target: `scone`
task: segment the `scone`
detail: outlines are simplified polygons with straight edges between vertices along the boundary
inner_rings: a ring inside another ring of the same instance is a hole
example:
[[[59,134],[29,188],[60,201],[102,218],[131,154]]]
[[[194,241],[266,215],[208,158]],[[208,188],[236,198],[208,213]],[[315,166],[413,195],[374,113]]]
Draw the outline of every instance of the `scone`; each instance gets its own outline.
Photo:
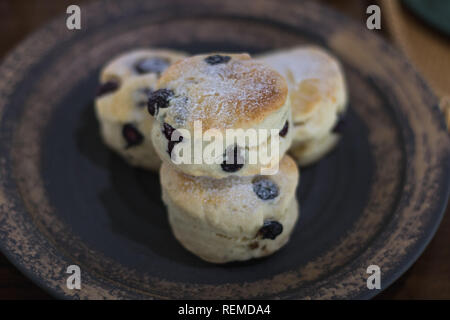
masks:
[[[295,192],[299,179],[299,174],[296,164],[287,154],[281,161],[278,173],[270,176],[261,176],[247,177],[233,176],[222,179],[214,179],[206,177],[193,177],[172,169],[168,162],[163,162],[160,171],[163,200],[167,207],[170,225],[175,236],[186,249],[205,260],[214,263],[223,263],[233,261],[240,261],[272,254],[286,244],[298,218],[298,207]]]
[[[153,147],[150,136],[154,120],[148,115],[147,108],[148,95],[154,90],[158,79],[162,72],[171,64],[184,56],[183,54],[167,50],[159,50],[143,49],[126,53],[116,58],[106,65],[101,73],[99,86],[95,103],[96,114],[100,124],[100,131],[104,143],[124,158],[129,164],[156,171],[159,169],[161,162]]]
[[[263,64],[255,61],[247,54],[212,54],[210,55],[199,55],[183,59],[172,65],[163,73],[157,84],[158,90],[151,94],[148,103],[148,110],[158,122],[152,129],[152,139],[156,150],[160,157],[175,169],[189,175],[216,178],[224,178],[231,175],[246,176],[275,173],[271,169],[278,167],[278,163],[291,144],[293,135],[290,105],[287,95],[288,91],[286,81],[278,72]]]
[[[294,124],[294,137],[290,152],[301,166],[310,164],[318,160],[335,146],[339,140],[340,134],[339,130],[341,126],[347,104],[347,90],[342,68],[336,59],[322,49],[314,47],[298,47],[292,49],[268,54],[257,59],[278,70],[286,79],[288,84]]]

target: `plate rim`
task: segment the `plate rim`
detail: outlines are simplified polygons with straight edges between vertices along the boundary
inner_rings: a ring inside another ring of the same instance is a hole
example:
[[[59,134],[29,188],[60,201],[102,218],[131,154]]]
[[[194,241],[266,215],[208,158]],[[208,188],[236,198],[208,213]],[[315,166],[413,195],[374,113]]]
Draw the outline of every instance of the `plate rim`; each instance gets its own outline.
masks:
[[[420,244],[418,249],[412,252],[411,257],[408,258],[396,272],[390,274],[390,277],[383,281],[388,283],[382,290],[372,291],[368,291],[359,297],[364,299],[371,298],[386,289],[406,271],[412,266],[428,245],[435,234],[445,214],[446,202],[442,202],[439,209],[434,215],[435,216],[427,227],[428,232],[422,241],[416,243]],[[25,275],[40,287],[53,296],[59,298],[73,298],[73,295],[66,295],[48,284],[44,279],[39,277],[16,258],[13,255],[8,249],[3,242],[0,242],[0,249],[10,262]],[[25,44],[33,39],[37,38],[44,32],[56,24],[60,24],[64,15],[60,15],[49,22],[29,35],[5,56],[2,60],[0,66],[1,70],[10,58],[20,50]],[[405,57],[383,39],[376,34],[372,36],[379,38],[377,40],[382,42],[391,50],[402,57],[410,68],[413,70],[417,78],[427,90],[429,94],[434,97],[431,90],[428,85],[413,66],[409,63]],[[327,7],[322,4],[307,4],[313,6],[320,7],[320,10],[338,16],[349,24],[355,26],[355,22],[346,16]],[[444,198],[448,200],[450,193],[450,182],[446,182],[446,190],[443,190],[444,194]],[[88,6],[98,5],[107,1],[100,1],[100,2],[88,4]],[[450,176],[450,166],[447,164],[446,169],[447,176]],[[0,192],[3,187],[3,182],[0,178]],[[289,0],[286,0],[287,3],[294,3]],[[67,257],[60,253],[66,259]],[[296,4],[301,6],[302,4]]]

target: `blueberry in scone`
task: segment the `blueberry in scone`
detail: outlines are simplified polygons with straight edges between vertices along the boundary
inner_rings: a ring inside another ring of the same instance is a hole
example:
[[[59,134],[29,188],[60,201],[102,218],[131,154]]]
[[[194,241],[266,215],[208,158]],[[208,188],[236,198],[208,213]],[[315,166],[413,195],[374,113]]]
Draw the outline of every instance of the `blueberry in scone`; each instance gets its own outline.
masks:
[[[140,74],[153,73],[160,75],[171,63],[169,59],[157,56],[155,57],[145,58],[141,60],[138,61],[135,66],[136,71]]]
[[[143,136],[136,127],[132,124],[127,123],[123,126],[122,130],[122,134],[126,141],[127,142],[126,147],[127,148],[133,147],[141,144],[144,138]]]
[[[277,185],[270,178],[266,177],[258,177],[253,180],[253,189],[256,194],[260,199],[265,200],[270,200],[276,198],[279,194],[279,190]]]
[[[264,239],[268,239],[275,240],[277,236],[281,234],[283,230],[283,228],[282,224],[276,221],[271,220],[267,220],[258,232],[258,236],[259,235]]]
[[[115,91],[119,88],[119,83],[116,81],[111,80],[103,83],[97,88],[96,96],[99,97],[104,95],[109,94]]]
[[[222,63],[226,63],[231,60],[231,57],[229,56],[222,55],[216,54],[218,55],[213,55],[209,56],[204,59],[205,61],[206,62],[211,65],[214,65]]]

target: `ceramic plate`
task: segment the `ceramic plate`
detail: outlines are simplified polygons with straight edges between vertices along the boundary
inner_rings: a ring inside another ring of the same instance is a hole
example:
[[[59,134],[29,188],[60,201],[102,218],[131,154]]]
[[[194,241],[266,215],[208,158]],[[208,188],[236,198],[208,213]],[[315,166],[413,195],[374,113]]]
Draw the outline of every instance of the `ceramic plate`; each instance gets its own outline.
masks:
[[[304,1],[256,1],[250,0],[214,1],[101,1],[82,7],[82,30],[68,31],[64,15],[29,37],[5,58],[0,68],[0,248],[21,271],[57,298],[313,298],[369,298],[381,291],[367,289],[367,267],[374,264],[381,268],[381,284],[384,289],[401,275],[419,256],[437,229],[448,199],[450,178],[450,141],[435,98],[418,74],[402,56],[373,32],[318,4]],[[349,86],[350,106],[342,141],[337,149],[317,164],[303,170],[298,191],[302,214],[289,244],[271,257],[240,263],[217,265],[205,263],[182,248],[171,234],[161,197],[158,175],[129,167],[101,143],[93,108],[93,101],[100,67],[116,55],[136,47],[167,47],[193,53],[216,51],[245,51],[256,54],[302,44],[315,44],[327,48],[343,62]],[[68,265],[80,265],[82,290],[69,290],[66,286]]]

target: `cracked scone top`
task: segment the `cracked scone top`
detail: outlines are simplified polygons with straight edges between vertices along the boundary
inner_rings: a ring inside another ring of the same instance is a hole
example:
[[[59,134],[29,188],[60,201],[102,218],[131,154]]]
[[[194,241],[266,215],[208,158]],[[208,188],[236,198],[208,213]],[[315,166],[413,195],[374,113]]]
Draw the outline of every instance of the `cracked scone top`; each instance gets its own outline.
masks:
[[[222,179],[215,179],[207,177],[193,177],[171,169],[168,164],[164,162],[161,167],[160,176],[162,188],[163,200],[168,209],[169,221],[175,236],[187,249],[207,261],[219,263],[237,260],[244,260],[271,254],[283,246],[288,240],[298,216],[298,207],[295,195],[295,191],[299,180],[299,174],[296,164],[287,154],[281,161],[279,170],[277,174],[269,176],[240,177],[234,176]]]
[[[209,55],[199,55],[183,59],[169,67],[158,81],[158,89],[149,98],[148,110],[158,121],[161,126],[153,128],[152,137],[156,150],[163,160],[171,162],[173,147],[182,148],[182,144],[190,144],[193,153],[195,124],[201,124],[201,132],[204,133],[210,129],[220,133],[225,137],[227,129],[262,129],[273,130],[277,133],[279,154],[273,163],[278,163],[284,153],[288,148],[292,139],[292,130],[286,129],[291,121],[290,104],[287,98],[288,89],[285,79],[276,71],[254,60],[247,54],[211,54]],[[233,174],[245,176],[259,174],[262,163],[249,164],[247,153],[252,148],[259,150],[263,148],[272,150],[275,144],[271,144],[270,133],[267,138],[242,144],[224,140],[222,153],[216,156],[216,164],[177,164],[175,168],[191,175],[221,178]],[[230,149],[245,156],[245,163],[239,168],[223,168],[222,161]],[[189,137],[183,136],[179,141],[169,142],[171,134],[178,129],[188,130]]]

